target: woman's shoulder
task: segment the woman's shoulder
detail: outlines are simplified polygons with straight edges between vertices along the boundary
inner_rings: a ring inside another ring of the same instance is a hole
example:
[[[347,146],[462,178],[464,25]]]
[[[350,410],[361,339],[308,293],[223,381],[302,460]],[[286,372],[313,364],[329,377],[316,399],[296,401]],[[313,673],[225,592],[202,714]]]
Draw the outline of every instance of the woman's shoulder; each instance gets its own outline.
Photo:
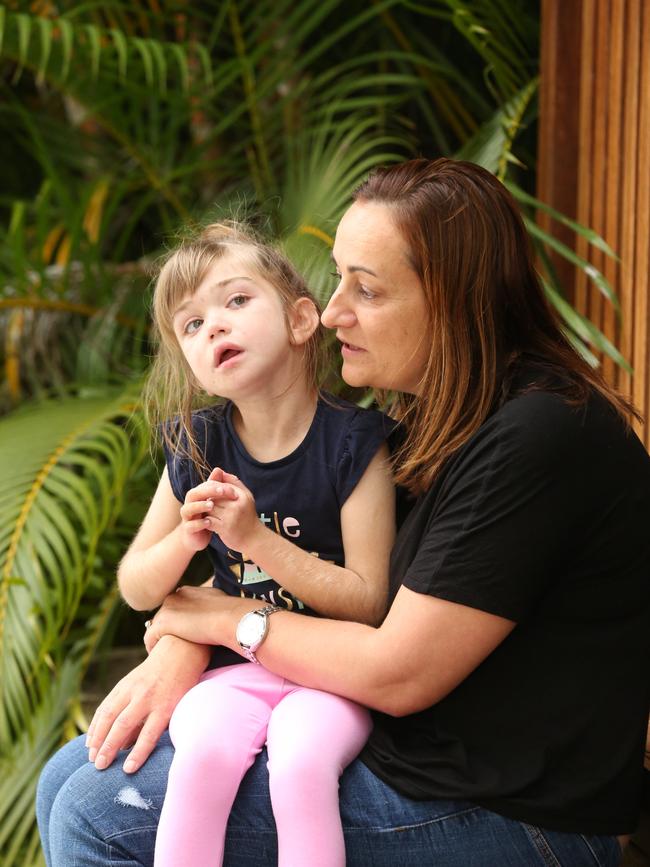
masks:
[[[520,378],[520,387],[485,421],[473,445],[494,447],[510,454],[512,461],[523,457],[529,463],[555,471],[559,467],[586,468],[594,472],[606,462],[611,465],[618,460],[650,480],[650,458],[626,419],[622,417],[616,407],[593,387],[589,388],[584,400],[576,401],[564,392],[560,380],[556,389],[553,382],[537,383],[532,376]]]

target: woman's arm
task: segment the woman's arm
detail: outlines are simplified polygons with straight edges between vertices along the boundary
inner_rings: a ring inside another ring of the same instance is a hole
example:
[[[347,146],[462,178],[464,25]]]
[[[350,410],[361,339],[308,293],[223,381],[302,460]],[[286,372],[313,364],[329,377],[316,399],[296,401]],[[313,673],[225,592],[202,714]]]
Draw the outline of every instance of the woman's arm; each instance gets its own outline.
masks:
[[[88,730],[86,744],[89,749],[89,758],[101,770],[111,764],[120,749],[133,745],[123,768],[129,773],[136,771],[148,757],[166,728],[175,706],[187,691],[196,684],[208,664],[210,649],[169,635],[162,638],[144,661],[119,681],[103,701],[95,713]]]
[[[210,526],[229,548],[242,552],[275,580],[310,607],[324,616],[376,624],[384,617],[387,603],[389,559],[395,533],[395,495],[388,460],[387,446],[382,445],[341,509],[341,524],[345,561],[344,567],[319,559],[266,527],[259,521],[251,492],[235,477],[226,473],[222,474],[223,483],[215,487],[215,507],[208,520]],[[222,499],[224,494],[234,496]]]
[[[473,608],[415,592],[402,586],[383,624],[378,628],[356,623],[302,617],[288,612],[277,612],[270,617],[268,636],[256,654],[269,670],[309,687],[333,692],[389,714],[399,716],[423,710],[439,701],[459,684],[503,641],[515,626],[512,621]],[[258,601],[223,596],[210,598],[205,588],[182,588],[180,592],[167,598],[148,632],[148,641],[153,642],[161,634],[189,635],[199,642],[218,643],[239,650],[235,637],[236,627],[243,614],[260,606]]]

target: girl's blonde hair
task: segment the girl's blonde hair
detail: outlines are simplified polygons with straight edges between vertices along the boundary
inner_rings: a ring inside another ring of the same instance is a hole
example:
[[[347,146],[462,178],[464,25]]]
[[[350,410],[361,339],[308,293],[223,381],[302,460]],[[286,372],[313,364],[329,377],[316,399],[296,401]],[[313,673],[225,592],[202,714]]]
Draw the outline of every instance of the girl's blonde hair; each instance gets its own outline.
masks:
[[[154,289],[152,309],[153,337],[156,353],[144,390],[145,412],[153,430],[160,430],[163,440],[172,453],[190,458],[200,477],[206,478],[210,471],[197,441],[192,423],[192,412],[205,402],[205,393],[196,379],[181,350],[173,328],[173,314],[184,299],[195,292],[212,266],[224,256],[232,253],[241,254],[255,271],[275,288],[281,301],[289,334],[289,311],[299,298],[309,298],[320,316],[320,308],[301,275],[278,249],[260,240],[248,225],[229,221],[207,225],[197,234],[185,239],[161,260]],[[317,390],[323,365],[323,327],[320,322],[314,333],[303,346],[305,379],[308,385]]]

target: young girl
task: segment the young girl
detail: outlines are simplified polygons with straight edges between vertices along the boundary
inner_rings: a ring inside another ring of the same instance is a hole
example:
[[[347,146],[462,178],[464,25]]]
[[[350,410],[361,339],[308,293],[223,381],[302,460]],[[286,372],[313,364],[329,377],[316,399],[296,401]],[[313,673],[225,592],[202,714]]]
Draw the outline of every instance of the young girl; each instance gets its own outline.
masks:
[[[149,387],[160,419],[175,419],[162,425],[167,465],[144,521],[120,566],[118,578],[123,597],[134,609],[154,609],[176,586],[195,551],[207,548],[213,566],[215,591],[260,599],[260,609],[243,617],[236,635],[246,661],[222,648],[216,651],[213,669],[178,703],[169,727],[175,751],[156,841],[155,867],[208,867],[222,863],[226,823],[241,779],[265,743],[268,747],[270,783],[282,867],[344,867],[345,853],[338,807],[338,777],[363,746],[371,728],[367,711],[347,699],[299,686],[265,670],[254,657],[276,613],[283,609],[378,624],[386,607],[388,559],[394,532],[394,493],[387,465],[387,420],[380,414],[319,394],[317,384],[320,334],[319,311],[301,278],[283,256],[236,225],[214,224],[170,255],[159,273],[154,296],[154,320],[160,341]],[[191,407],[201,392],[226,401],[193,413]]]

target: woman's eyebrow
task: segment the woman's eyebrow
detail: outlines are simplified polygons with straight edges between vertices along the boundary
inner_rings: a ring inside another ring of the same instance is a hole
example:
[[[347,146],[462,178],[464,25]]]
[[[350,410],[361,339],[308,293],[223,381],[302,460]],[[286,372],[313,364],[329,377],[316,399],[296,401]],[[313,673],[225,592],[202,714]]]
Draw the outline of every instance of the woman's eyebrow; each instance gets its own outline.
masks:
[[[377,277],[376,272],[364,266],[349,265],[346,270],[351,273],[357,272],[361,272],[366,273],[372,276]],[[332,253],[331,258],[333,263],[338,267],[336,260]]]

